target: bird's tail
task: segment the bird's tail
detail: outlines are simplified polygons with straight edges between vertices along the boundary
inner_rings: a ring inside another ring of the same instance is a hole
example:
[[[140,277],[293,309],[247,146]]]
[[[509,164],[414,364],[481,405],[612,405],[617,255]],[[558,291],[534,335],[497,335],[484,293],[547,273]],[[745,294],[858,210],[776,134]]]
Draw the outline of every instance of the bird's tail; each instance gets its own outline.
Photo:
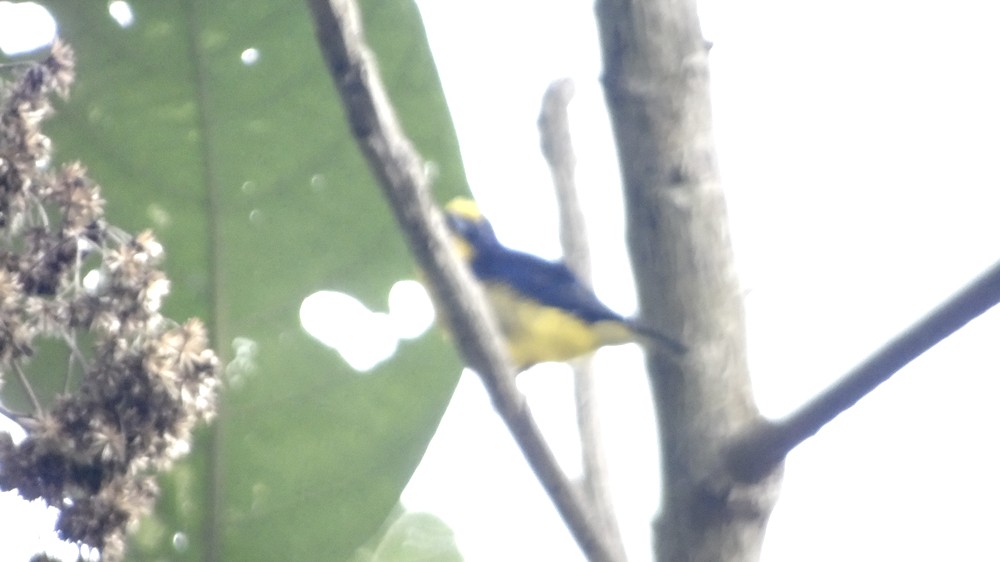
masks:
[[[628,324],[631,330],[649,342],[676,355],[682,355],[688,352],[688,347],[683,343],[677,339],[669,336],[655,329],[637,322],[630,320]]]

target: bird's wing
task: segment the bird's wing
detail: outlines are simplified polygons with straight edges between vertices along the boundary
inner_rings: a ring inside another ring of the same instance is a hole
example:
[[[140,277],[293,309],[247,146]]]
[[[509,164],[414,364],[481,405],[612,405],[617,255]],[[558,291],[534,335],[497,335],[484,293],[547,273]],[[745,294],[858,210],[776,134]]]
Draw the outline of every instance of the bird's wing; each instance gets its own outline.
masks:
[[[577,277],[562,262],[551,262],[532,255],[500,247],[497,251],[485,252],[477,255],[472,264],[474,273],[483,281],[506,284],[520,294],[529,297],[543,305],[558,308],[574,314],[586,322],[596,322],[605,320],[624,321],[623,317],[600,302],[592,290],[581,283]]]

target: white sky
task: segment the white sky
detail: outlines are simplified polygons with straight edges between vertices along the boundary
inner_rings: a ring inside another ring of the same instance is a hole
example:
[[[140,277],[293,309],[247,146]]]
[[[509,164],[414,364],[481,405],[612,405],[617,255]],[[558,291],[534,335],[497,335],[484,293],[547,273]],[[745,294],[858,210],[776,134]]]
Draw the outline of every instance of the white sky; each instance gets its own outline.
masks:
[[[997,258],[1000,131],[997,14],[991,3],[969,0],[951,2],[846,0],[839,3],[703,1],[704,35],[715,43],[711,56],[717,140],[741,274],[747,293],[751,365],[759,405],[768,416],[790,411]],[[763,555],[765,562],[1000,559],[993,533],[1000,524],[1000,462],[996,454],[1000,315],[993,311],[927,354],[793,453],[788,462],[782,497],[772,518]],[[636,308],[623,238],[623,217],[611,139],[598,82],[599,58],[591,3],[566,0],[516,1],[500,4],[466,0],[420,0],[458,132],[472,189],[507,244],[549,257],[558,256],[555,203],[534,127],[542,93],[551,80],[571,75],[578,91],[571,108],[581,193],[592,231],[597,291],[610,306],[626,314]],[[468,561],[581,560],[578,551],[489,405],[476,378],[464,375],[436,438],[403,498],[408,507],[438,513],[454,530]],[[659,495],[652,416],[638,348],[627,346],[601,351],[596,357],[615,494],[629,551],[633,560],[650,560],[648,525]],[[577,471],[570,375],[562,366],[543,365],[518,379],[567,470]],[[5,524],[14,511],[0,503],[0,543],[9,557],[15,544],[4,530],[30,539],[34,534]]]

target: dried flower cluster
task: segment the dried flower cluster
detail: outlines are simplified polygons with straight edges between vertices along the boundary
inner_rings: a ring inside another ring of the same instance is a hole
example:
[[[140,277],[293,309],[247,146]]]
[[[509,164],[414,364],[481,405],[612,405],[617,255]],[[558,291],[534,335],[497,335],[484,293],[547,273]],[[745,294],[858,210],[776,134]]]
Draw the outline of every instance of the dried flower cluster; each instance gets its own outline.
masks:
[[[148,510],[157,492],[153,476],[187,450],[193,424],[212,415],[218,384],[218,359],[208,347],[204,326],[196,319],[179,326],[159,313],[160,302],[170,285],[158,266],[164,250],[148,232],[131,237],[105,223],[99,189],[80,164],[69,164],[57,170],[49,169],[51,142],[40,131],[39,124],[52,111],[47,98],[53,93],[65,96],[73,77],[73,55],[67,46],[56,43],[47,59],[30,67],[8,85],[0,85],[0,384],[17,386],[28,395],[35,411],[20,413],[4,410],[24,427],[28,436],[16,445],[8,433],[0,434],[0,490],[16,489],[26,499],[41,498],[62,511],[56,527],[61,537],[97,549],[104,561],[122,558],[126,525]],[[58,341],[68,353],[64,394],[40,397],[32,388],[31,362],[40,360],[40,341]]]

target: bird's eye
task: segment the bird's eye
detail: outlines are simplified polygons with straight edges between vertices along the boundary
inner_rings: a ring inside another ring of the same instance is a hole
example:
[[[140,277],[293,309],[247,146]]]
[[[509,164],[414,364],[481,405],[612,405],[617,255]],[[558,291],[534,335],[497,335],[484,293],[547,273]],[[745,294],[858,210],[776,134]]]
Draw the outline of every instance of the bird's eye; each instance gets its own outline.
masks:
[[[463,221],[460,219],[452,215],[447,215],[447,225],[450,231],[454,234],[461,237],[465,237],[467,234],[463,228]]]
[[[473,232],[475,230],[472,224],[467,220],[461,217],[450,214],[446,216],[447,220],[447,224],[452,231],[457,234],[464,237],[469,237]]]
[[[462,214],[446,213],[446,223],[451,231],[457,236],[463,239],[467,242],[475,246],[489,245],[496,243],[496,238],[489,222],[484,219],[471,219],[461,215]]]

